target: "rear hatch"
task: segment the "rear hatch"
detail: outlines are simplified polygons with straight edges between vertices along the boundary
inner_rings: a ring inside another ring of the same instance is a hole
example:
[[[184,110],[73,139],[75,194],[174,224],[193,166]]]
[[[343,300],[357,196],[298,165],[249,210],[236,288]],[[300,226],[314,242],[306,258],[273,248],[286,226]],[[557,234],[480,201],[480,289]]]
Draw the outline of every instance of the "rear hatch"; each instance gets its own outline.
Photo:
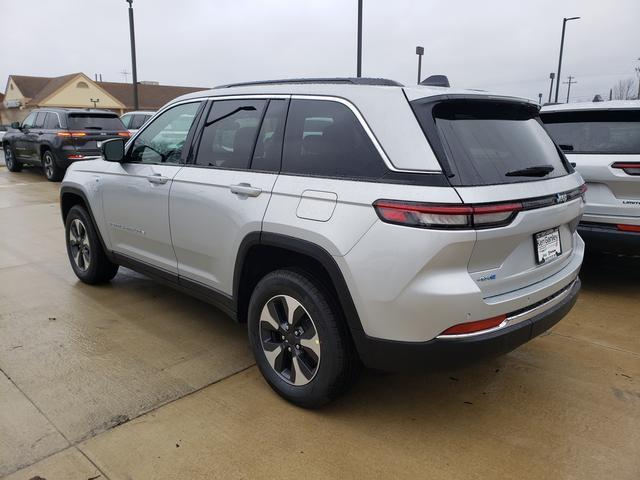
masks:
[[[539,118],[538,107],[525,101],[478,95],[414,100],[412,107],[444,170],[463,203],[472,206],[482,213],[475,222],[476,241],[468,263],[468,271],[486,298],[520,289],[548,278],[563,269],[570,261],[574,246],[573,236],[583,210],[582,180],[546,132]]]
[[[113,138],[128,138],[130,134],[124,126],[122,122],[116,114],[105,112],[75,112],[69,114],[67,120],[67,127],[71,134],[72,141],[78,155],[89,156],[95,156],[100,155],[100,145],[102,141]]]
[[[636,220],[640,215],[640,110],[634,109],[567,111],[549,111],[541,114],[547,129],[556,142],[565,152],[570,161],[575,162],[576,168],[588,184],[589,188],[586,195],[587,201],[585,212],[585,220],[605,221],[607,216],[616,217],[611,219],[611,223],[620,223],[626,216]]]

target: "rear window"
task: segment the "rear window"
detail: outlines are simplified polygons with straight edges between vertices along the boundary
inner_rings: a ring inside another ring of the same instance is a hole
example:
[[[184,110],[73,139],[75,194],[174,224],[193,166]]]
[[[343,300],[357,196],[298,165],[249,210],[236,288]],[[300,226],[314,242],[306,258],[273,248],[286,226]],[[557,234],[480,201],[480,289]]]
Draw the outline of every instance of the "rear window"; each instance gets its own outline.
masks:
[[[72,130],[115,130],[120,131],[125,129],[124,125],[117,115],[99,114],[74,114],[76,113],[68,115],[68,128]]]
[[[561,148],[570,154],[640,154],[640,111],[585,111],[583,112],[557,112],[543,113],[542,118],[550,134]]]
[[[513,102],[464,99],[443,101],[438,103],[415,101],[412,105],[420,123],[453,185],[458,186],[475,186],[513,183],[553,178],[568,175],[570,168],[541,124],[536,106]]]

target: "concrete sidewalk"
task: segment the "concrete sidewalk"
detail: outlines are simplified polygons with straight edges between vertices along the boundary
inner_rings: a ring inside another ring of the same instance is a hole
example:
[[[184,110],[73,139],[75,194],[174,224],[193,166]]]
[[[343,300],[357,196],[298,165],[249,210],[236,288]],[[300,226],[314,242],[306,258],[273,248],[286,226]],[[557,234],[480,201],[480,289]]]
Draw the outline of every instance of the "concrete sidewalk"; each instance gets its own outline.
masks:
[[[550,332],[504,357],[457,371],[410,375],[367,372],[351,393],[323,410],[307,411],[289,405],[273,393],[259,375],[248,350],[245,330],[211,307],[123,269],[109,286],[93,287],[78,282],[68,266],[57,199],[59,185],[47,182],[35,168],[13,175],[0,166],[0,472],[7,480],[265,478],[398,478],[639,479],[640,473],[640,260],[589,259],[582,272],[584,289],[574,310]]]

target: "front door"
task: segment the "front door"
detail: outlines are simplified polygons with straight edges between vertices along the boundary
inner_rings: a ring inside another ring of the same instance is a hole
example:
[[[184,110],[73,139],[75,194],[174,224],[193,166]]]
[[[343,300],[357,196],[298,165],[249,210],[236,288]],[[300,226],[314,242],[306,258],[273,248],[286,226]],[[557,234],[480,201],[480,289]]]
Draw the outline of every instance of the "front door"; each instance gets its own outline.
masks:
[[[189,133],[202,102],[194,101],[169,108],[159,116],[128,144],[124,162],[111,164],[101,183],[104,214],[113,251],[173,274],[177,273],[176,257],[172,246],[169,225],[169,193],[175,176],[183,166],[187,148],[182,148],[190,141]]]

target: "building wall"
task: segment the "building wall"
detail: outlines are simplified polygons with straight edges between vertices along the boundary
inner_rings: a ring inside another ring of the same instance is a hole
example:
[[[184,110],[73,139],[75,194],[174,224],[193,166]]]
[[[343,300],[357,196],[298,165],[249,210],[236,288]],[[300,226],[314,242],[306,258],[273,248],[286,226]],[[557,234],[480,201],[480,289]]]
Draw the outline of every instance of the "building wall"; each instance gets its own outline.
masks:
[[[5,102],[12,100],[20,100],[22,104],[26,103],[25,99],[15,83],[14,83],[13,79],[9,79],[9,80],[5,94]]]
[[[95,106],[98,108],[112,109],[118,111],[121,109],[122,105],[97,86],[90,80],[79,77],[66,85],[52,96],[47,99],[40,104],[41,107],[49,107],[94,108],[94,103],[89,100],[94,99],[100,100]]]

